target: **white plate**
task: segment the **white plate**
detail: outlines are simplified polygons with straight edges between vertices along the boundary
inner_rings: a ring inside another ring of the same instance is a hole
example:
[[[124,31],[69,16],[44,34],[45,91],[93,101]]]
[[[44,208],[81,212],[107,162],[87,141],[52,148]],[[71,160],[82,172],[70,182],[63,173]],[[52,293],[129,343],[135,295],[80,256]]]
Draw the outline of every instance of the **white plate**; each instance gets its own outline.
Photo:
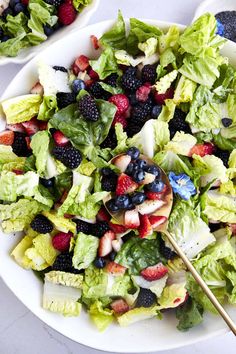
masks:
[[[203,324],[193,329],[186,333],[179,332],[176,328],[177,321],[173,315],[167,312],[162,321],[154,319],[138,323],[126,328],[122,328],[115,324],[111,326],[103,333],[99,333],[92,323],[90,323],[88,315],[84,312],[77,318],[65,318],[62,316],[45,311],[41,306],[42,300],[42,284],[31,271],[27,271],[19,267],[8,254],[17,242],[17,236],[1,234],[0,239],[0,274],[7,285],[14,293],[33,313],[50,326],[62,334],[80,343],[97,349],[114,352],[125,353],[131,352],[135,353],[144,352],[158,351],[175,348],[194,343],[226,332],[227,328],[220,318],[212,315],[206,315]],[[7,98],[28,92],[37,79],[37,73],[36,64],[40,58],[53,65],[60,65],[69,66],[75,57],[80,53],[90,56],[95,56],[98,54],[91,48],[90,39],[90,35],[94,34],[100,37],[104,31],[109,29],[113,21],[106,21],[85,28],[75,32],[55,43],[42,52],[25,66],[18,74],[10,84],[1,98]],[[231,58],[236,51],[236,45],[230,43],[223,52]],[[160,27],[165,30],[172,24],[151,20],[143,20],[149,23]],[[230,313],[236,321],[236,310],[231,308]],[[236,54],[234,64],[236,65]],[[4,128],[2,120],[2,130]],[[179,27],[183,29],[184,25]]]
[[[89,21],[94,12],[97,10],[100,0],[92,0],[92,2],[89,6],[85,7],[81,13],[77,17],[75,21],[69,26],[65,26],[57,31],[52,35],[44,42],[37,46],[30,47],[22,50],[16,57],[10,57],[0,56],[0,66],[12,63],[19,64],[23,64],[31,59],[37,54],[49,46],[56,41],[67,35],[72,32],[73,32],[77,29],[84,27]]]
[[[207,12],[209,12],[215,15],[216,14],[223,11],[232,11],[232,10],[236,11],[236,0],[205,0],[198,6],[195,12],[193,21],[197,18],[201,16],[203,14]]]

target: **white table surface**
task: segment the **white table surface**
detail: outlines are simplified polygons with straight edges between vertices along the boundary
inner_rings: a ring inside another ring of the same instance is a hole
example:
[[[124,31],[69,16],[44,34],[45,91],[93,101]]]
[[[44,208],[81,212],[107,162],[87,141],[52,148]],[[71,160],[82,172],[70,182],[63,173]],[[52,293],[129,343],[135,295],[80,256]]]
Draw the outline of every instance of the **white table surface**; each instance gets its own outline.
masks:
[[[0,278],[0,354],[97,354],[101,352],[80,345],[64,337],[53,330],[34,316],[14,295],[5,285]],[[202,0],[101,0],[100,6],[98,10],[91,19],[89,23],[94,23],[99,21],[116,17],[117,13],[117,9],[121,9],[124,16],[129,17],[152,18],[186,24],[190,23],[196,8]],[[228,334],[204,342],[180,349],[164,352],[167,354],[190,354],[209,354],[207,353],[222,354],[223,351],[228,354],[235,354],[235,340],[232,334]],[[22,66],[10,64],[0,68],[0,97],[4,89]]]

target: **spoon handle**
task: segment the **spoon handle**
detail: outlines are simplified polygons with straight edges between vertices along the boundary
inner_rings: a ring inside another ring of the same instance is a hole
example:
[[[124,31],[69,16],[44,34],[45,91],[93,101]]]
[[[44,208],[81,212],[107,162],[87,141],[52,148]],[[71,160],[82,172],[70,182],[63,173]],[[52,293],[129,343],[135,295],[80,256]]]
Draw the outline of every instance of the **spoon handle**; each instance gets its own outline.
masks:
[[[220,303],[219,302],[213,293],[210,289],[196,270],[188,258],[182,250],[169,232],[165,231],[165,234],[175,250],[181,258],[185,264],[186,266],[202,289],[219,313],[226,323],[235,336],[236,334],[236,325]]]

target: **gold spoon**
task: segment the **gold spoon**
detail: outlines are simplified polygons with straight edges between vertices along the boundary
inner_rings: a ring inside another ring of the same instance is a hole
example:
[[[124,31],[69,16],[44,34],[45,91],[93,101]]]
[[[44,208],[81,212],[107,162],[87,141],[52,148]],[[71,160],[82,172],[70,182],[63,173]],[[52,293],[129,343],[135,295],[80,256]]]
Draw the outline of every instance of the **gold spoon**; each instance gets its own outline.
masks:
[[[200,286],[211,302],[228,326],[235,336],[236,334],[236,326],[232,319],[223,307],[219,302],[213,293],[196,270],[188,258],[179,246],[172,235],[168,232],[168,218],[170,214],[172,208],[173,202],[173,195],[172,188],[169,182],[169,180],[165,172],[150,159],[142,154],[140,157],[148,162],[148,164],[156,165],[160,169],[162,181],[167,185],[167,191],[164,198],[165,198],[166,204],[162,207],[155,211],[152,215],[166,216],[167,220],[156,229],[153,231],[158,231],[164,233],[176,252],[183,261],[186,266],[196,281]],[[104,200],[104,204],[107,210],[112,217],[114,219],[120,224],[124,224],[124,212],[112,213],[110,211],[106,206],[106,202],[111,199],[111,195]],[[110,161],[112,164],[117,157],[117,156]],[[121,154],[120,156],[125,154]]]

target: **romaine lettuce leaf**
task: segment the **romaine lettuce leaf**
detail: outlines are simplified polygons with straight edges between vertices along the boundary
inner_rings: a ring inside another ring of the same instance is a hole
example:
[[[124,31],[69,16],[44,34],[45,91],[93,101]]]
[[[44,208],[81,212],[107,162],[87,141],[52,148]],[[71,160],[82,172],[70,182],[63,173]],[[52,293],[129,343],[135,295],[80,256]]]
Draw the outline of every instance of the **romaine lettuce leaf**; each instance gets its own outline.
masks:
[[[73,221],[62,216],[59,216],[52,211],[49,212],[45,211],[43,213],[44,217],[45,216],[52,222],[56,230],[57,229],[59,231],[64,232],[66,233],[70,231],[74,234],[75,234],[76,230],[76,225]]]
[[[160,79],[157,83],[156,81],[155,87],[159,94],[164,94],[170,87],[173,81],[177,78],[178,72],[177,70],[173,70],[164,76],[160,78]]]
[[[91,305],[88,312],[89,312],[90,318],[92,321],[96,326],[101,333],[103,331],[113,322],[114,318],[113,313],[110,309],[106,308],[103,308],[103,306],[102,302],[97,300]]]
[[[58,111],[56,95],[51,95],[49,96],[45,96],[44,95],[43,100],[40,106],[39,111],[37,118],[39,120],[50,120],[48,119],[52,118],[53,114]]]
[[[82,11],[84,7],[88,6],[92,1],[93,0],[73,0],[73,5],[75,9],[79,12],[81,12]]]
[[[158,318],[160,315],[157,306],[152,306],[154,307],[144,308],[145,307],[135,308],[130,310],[117,318],[118,322],[121,325],[119,326],[125,327],[134,323],[145,320],[155,317]]]
[[[100,39],[99,40],[103,47],[110,47],[117,50],[126,49],[126,33],[125,24],[121,11],[118,11],[118,16],[117,20],[111,29],[104,33]]]
[[[81,289],[82,287],[83,279],[83,275],[81,274],[76,274],[60,271],[50,271],[45,274],[45,280],[46,280],[54,284],[58,284],[66,286],[72,286],[70,287]]]
[[[187,102],[191,102],[193,99],[193,95],[197,87],[197,83],[187,78],[183,75],[182,75],[179,81],[175,90],[174,97],[173,99],[175,104],[179,105],[180,103]]]
[[[186,331],[193,327],[198,325],[202,323],[203,319],[202,314],[203,316],[203,309],[201,305],[196,302],[193,298],[189,297],[181,306],[176,308],[176,317],[179,321],[177,328],[181,331]]]
[[[44,175],[45,170],[46,168],[47,160],[49,152],[49,141],[50,143],[49,135],[47,131],[40,131],[33,135],[30,145],[32,149],[33,153],[36,158],[36,163],[35,163],[37,170],[37,171],[40,175]]]
[[[114,53],[111,47],[107,47],[102,53],[98,59],[94,60],[90,60],[89,62],[93,70],[98,74],[100,79],[103,80],[111,74],[119,72],[119,69],[115,58]]]
[[[88,268],[89,265],[93,262],[96,257],[99,243],[99,239],[98,238],[91,235],[86,235],[81,232],[77,235],[77,237],[75,243],[73,258],[72,260],[74,268],[79,269],[77,270]]]
[[[101,206],[102,202],[102,200],[110,193],[108,192],[102,191],[104,192],[98,192],[91,194],[87,196],[86,197],[84,201],[78,204],[74,203],[69,207],[68,212],[73,215],[77,215],[83,217],[87,219],[93,219],[97,214]]]
[[[83,296],[86,298],[94,300],[99,299],[103,297],[105,297],[107,287],[108,279],[107,275],[104,271],[104,270],[96,268],[92,266],[89,266],[91,267],[85,269],[85,275],[83,285]]]
[[[166,50],[171,49],[175,52],[178,49],[179,45],[179,41],[180,31],[178,27],[174,25],[172,26],[170,26],[167,32],[159,37],[159,50],[161,54],[165,53]]]
[[[153,161],[163,169],[166,173],[172,171],[178,174],[183,172],[187,174],[191,177],[195,176],[194,175],[193,167],[187,158],[178,156],[178,155],[171,151],[159,151],[154,157]]]
[[[189,156],[189,153],[191,149],[197,142],[197,140],[193,135],[184,133],[185,132],[179,131],[181,132],[176,132],[176,133],[170,142],[165,146],[165,150],[171,151],[177,154],[183,155],[185,156]]]

